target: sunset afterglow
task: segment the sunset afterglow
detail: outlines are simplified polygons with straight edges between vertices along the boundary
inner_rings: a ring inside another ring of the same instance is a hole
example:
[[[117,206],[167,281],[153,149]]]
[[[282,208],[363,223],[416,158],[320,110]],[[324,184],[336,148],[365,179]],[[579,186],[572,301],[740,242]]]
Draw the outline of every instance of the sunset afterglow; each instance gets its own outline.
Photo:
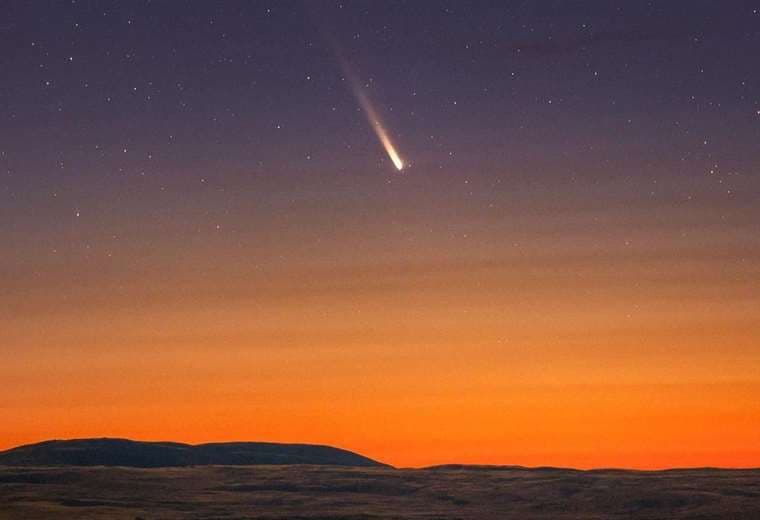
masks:
[[[106,437],[193,442],[252,440],[330,444],[401,467],[461,463],[545,466],[655,468],[760,465],[760,87],[758,15],[703,5],[699,9],[649,8],[645,2],[592,2],[594,9],[514,3],[447,4],[364,2],[329,5],[308,16],[302,4],[221,3],[115,3],[100,7],[60,2],[40,10],[18,1],[0,31],[12,51],[3,58],[0,190],[0,416],[0,449],[53,438]],[[339,59],[324,33],[341,43]]]

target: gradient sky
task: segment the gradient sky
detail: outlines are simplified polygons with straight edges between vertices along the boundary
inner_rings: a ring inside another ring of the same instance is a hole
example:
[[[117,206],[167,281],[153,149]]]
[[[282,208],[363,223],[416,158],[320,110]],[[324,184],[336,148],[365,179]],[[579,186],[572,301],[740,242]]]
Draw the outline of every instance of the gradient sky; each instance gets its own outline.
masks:
[[[760,466],[760,1],[503,1],[485,2],[189,2],[13,1],[4,3],[0,39],[0,448],[51,438],[110,436],[176,441],[267,440],[335,444],[399,466],[459,462],[589,467]],[[349,66],[408,167],[397,172],[369,124],[338,56]]]

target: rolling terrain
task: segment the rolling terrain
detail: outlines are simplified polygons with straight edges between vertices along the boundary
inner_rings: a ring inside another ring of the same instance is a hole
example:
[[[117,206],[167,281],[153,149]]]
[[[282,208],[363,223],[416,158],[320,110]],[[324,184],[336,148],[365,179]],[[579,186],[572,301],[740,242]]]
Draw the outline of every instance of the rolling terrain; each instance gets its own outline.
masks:
[[[387,467],[347,467],[306,465],[210,466],[158,468],[91,467],[0,467],[0,518],[47,519],[177,519],[181,518],[252,519],[520,519],[611,519],[714,518],[749,519],[760,518],[760,470],[726,470],[706,469],[651,472],[608,470],[591,471],[459,466],[419,469],[395,469]]]

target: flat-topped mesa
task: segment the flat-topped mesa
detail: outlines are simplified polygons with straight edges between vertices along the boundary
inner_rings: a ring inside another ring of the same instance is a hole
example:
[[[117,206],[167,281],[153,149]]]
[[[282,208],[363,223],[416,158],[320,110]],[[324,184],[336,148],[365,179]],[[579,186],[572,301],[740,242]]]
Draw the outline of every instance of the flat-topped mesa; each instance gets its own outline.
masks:
[[[295,464],[328,465],[355,467],[389,467],[384,464],[351,451],[324,445],[298,444],[286,444],[266,442],[241,442],[211,443],[195,445],[173,442],[150,442],[111,438],[52,440],[21,446],[0,452],[0,465],[17,466],[94,466],[167,467],[202,465],[278,465]]]

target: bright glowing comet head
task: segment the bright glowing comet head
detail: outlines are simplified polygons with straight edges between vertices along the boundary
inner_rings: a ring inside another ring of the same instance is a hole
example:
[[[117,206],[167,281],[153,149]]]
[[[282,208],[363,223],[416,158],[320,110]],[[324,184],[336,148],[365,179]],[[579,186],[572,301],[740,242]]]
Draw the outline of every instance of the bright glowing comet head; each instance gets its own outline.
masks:
[[[400,171],[404,168],[405,165],[401,159],[393,148],[391,148],[387,150],[389,155],[397,170]]]
[[[385,129],[380,121],[375,118],[374,129],[384,149],[398,171],[401,171],[404,167],[404,163],[390,139]],[[373,110],[369,110],[365,109],[365,111],[369,117],[375,115]]]
[[[405,166],[403,161],[396,150],[394,146],[388,137],[387,134],[380,124],[378,123],[376,128],[376,132],[386,152],[391,160],[398,171],[401,171]]]

